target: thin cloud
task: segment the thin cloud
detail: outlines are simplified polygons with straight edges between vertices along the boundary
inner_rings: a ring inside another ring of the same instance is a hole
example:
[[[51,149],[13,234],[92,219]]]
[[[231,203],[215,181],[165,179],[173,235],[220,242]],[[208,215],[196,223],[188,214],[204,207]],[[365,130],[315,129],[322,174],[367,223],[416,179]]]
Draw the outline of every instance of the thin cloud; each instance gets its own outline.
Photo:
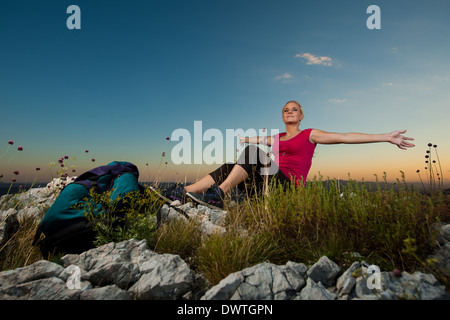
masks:
[[[399,52],[399,51],[398,47],[393,47],[389,49],[389,52],[394,55],[398,54]]]
[[[288,73],[284,73],[283,75],[278,76],[273,79],[278,80],[288,80],[293,78],[293,76],[292,75]]]
[[[297,54],[296,53],[295,58],[302,58],[306,60],[306,64],[309,65],[317,65],[332,66],[333,62],[332,58],[325,56],[316,56],[310,53],[303,53],[301,54]]]
[[[339,104],[347,102],[347,99],[342,99],[335,98],[327,100],[332,103]]]
[[[449,81],[449,77],[446,76],[434,75],[430,77],[432,78],[432,79],[440,82]]]

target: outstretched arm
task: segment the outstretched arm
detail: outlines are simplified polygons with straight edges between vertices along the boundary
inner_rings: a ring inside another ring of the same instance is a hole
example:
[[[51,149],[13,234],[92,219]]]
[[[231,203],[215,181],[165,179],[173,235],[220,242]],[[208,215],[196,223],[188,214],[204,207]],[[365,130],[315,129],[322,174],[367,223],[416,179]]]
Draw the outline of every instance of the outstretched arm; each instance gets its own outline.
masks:
[[[413,140],[415,139],[403,136],[406,130],[399,131],[395,131],[390,133],[382,134],[375,134],[353,133],[336,133],[321,131],[323,130],[313,129],[310,136],[310,140],[312,143],[325,144],[338,144],[342,143],[349,144],[360,144],[365,143],[384,142],[388,142],[397,145],[400,149],[405,150],[410,147],[414,147],[415,145],[408,142],[407,140]]]

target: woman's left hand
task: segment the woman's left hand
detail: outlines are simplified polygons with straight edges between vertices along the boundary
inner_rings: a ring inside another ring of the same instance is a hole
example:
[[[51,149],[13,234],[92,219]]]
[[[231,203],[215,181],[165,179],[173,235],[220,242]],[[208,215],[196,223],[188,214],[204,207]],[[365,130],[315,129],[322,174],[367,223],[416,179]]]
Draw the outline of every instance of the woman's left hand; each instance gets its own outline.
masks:
[[[389,142],[398,146],[398,148],[402,149],[403,150],[407,150],[407,148],[414,147],[415,145],[411,143],[407,142],[407,140],[415,140],[412,138],[403,136],[403,134],[408,130],[401,130],[403,131],[398,130],[400,131],[395,131],[389,134]]]

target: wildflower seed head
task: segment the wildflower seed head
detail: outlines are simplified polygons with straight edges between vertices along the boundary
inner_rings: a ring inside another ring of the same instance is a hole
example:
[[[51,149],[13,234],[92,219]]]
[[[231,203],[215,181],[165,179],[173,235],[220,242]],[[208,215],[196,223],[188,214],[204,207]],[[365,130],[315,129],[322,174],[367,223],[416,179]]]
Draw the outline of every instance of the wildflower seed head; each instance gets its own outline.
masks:
[[[13,145],[14,144],[13,140],[9,140],[8,144]]]
[[[64,159],[68,160],[66,159],[70,158],[66,155],[65,157],[64,155]]]
[[[21,146],[19,146],[18,149],[18,151],[23,151],[23,147]]]
[[[88,153],[90,151],[86,149],[85,152],[86,153]]]
[[[166,137],[166,140],[170,140],[170,138],[168,137]]]
[[[434,148],[437,148],[437,145],[433,145]]]
[[[95,162],[95,158],[92,158],[91,161],[94,162]]]
[[[42,169],[40,167],[36,167],[36,171],[40,171]]]
[[[402,275],[401,271],[399,269],[395,268],[392,272],[393,276],[397,278],[400,278]]]
[[[428,146],[431,147],[432,145],[432,143],[428,143]]]
[[[417,173],[421,172],[420,171],[419,168],[416,172]]]
[[[17,171],[12,172],[15,174],[13,175],[19,175],[20,172],[16,170]]]
[[[11,179],[12,182],[16,182],[16,179],[14,178]]]

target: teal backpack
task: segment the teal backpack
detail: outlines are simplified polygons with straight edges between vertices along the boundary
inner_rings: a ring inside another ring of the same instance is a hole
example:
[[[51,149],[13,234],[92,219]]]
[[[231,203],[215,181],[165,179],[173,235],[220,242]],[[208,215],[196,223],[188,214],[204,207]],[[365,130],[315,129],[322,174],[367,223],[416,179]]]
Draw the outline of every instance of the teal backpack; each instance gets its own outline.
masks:
[[[53,204],[45,214],[38,228],[34,238],[33,245],[38,245],[45,258],[50,253],[80,253],[94,247],[95,234],[92,223],[87,217],[86,209],[83,210],[83,205],[92,198],[90,191],[100,193],[111,191],[109,200],[114,204],[114,212],[107,212],[108,208],[103,208],[101,204],[96,204],[96,208],[90,208],[90,214],[96,216],[103,215],[108,216],[119,215],[127,205],[127,201],[121,201],[128,193],[141,191],[143,187],[138,183],[139,172],[136,166],[129,162],[114,161],[106,165],[95,168],[82,174],[73,182],[65,186]],[[41,234],[45,236],[42,240]]]

